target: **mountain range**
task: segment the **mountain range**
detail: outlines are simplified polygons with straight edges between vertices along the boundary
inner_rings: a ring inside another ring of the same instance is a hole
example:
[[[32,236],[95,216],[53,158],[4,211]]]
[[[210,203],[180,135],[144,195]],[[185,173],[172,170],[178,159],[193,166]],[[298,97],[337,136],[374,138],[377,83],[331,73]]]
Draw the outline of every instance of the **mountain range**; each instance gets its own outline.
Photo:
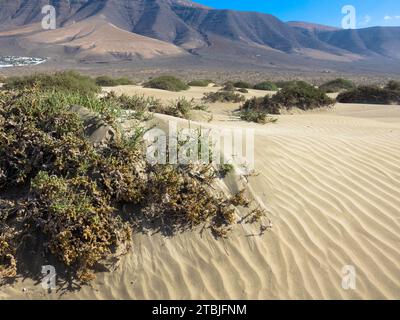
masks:
[[[271,15],[262,13],[214,9],[186,0],[3,0],[0,3],[0,55],[35,55],[73,60],[79,63],[86,62],[139,61],[157,58],[171,58],[184,60],[189,57],[192,62],[198,59],[218,60],[233,64],[250,63],[254,65],[277,64],[308,64],[352,66],[376,66],[376,68],[398,66],[400,58],[400,27],[377,27],[353,30],[343,30],[332,27],[302,22],[284,22]],[[45,4],[52,4],[57,10],[57,28],[53,30],[43,30],[41,23],[44,16],[41,10]]]

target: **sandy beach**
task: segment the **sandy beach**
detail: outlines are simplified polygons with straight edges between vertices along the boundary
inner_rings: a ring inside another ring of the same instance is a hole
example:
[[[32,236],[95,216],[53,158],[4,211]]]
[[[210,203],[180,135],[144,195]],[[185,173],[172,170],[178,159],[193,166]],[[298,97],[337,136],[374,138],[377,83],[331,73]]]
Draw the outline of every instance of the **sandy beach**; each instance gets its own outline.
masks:
[[[278,122],[262,125],[241,121],[230,112],[237,108],[238,104],[211,104],[209,108],[213,120],[200,124],[205,127],[255,128],[255,174],[246,180],[239,177],[228,178],[223,182],[227,190],[241,183],[266,210],[273,227],[262,236],[258,236],[259,230],[250,224],[236,227],[229,239],[216,240],[207,232],[200,234],[197,230],[167,238],[158,234],[135,234],[132,251],[122,258],[114,271],[98,273],[92,284],[75,291],[62,288],[49,293],[31,279],[18,279],[16,283],[0,287],[0,299],[241,299],[400,299],[400,106],[337,104],[330,109],[277,116]],[[134,86],[105,88],[119,93],[151,95],[166,101],[181,97],[200,99],[204,92],[215,91],[219,88],[193,88],[180,94]],[[346,266],[353,266],[356,272],[356,290],[345,290],[342,286],[342,269]],[[266,95],[265,91],[250,90],[246,97]],[[156,120],[165,121],[171,117],[156,114]]]

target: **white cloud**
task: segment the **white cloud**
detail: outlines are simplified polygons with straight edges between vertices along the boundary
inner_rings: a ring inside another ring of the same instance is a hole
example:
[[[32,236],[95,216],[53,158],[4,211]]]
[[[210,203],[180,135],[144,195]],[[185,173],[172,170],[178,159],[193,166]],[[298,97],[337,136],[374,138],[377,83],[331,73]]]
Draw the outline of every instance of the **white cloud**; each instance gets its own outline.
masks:
[[[384,18],[384,20],[388,21],[393,20],[400,20],[400,15],[393,15],[395,16],[386,15]]]

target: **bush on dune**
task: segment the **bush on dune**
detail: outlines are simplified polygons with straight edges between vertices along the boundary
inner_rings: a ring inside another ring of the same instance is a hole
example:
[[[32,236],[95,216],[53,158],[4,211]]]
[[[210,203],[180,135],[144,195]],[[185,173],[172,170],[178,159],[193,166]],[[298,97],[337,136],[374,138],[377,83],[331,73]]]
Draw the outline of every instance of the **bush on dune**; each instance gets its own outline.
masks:
[[[129,79],[124,77],[120,78],[112,78],[108,76],[101,76],[96,78],[96,84],[100,86],[109,87],[117,86],[122,85],[133,85],[134,83],[133,81]]]
[[[296,107],[302,110],[308,110],[331,105],[335,102],[324,93],[324,92],[317,88],[307,83],[300,81],[285,88],[284,88],[272,97],[272,102],[278,104],[279,107],[289,109]]]
[[[135,108],[135,102],[125,99],[108,98],[69,96],[60,102],[61,93],[42,91],[36,89],[13,92],[5,91],[0,92],[0,191],[2,195],[13,187],[22,192],[9,201],[0,198],[0,276],[15,277],[20,264],[18,251],[34,243],[37,254],[47,258],[54,257],[67,268],[73,278],[83,283],[93,279],[96,266],[115,253],[119,246],[130,243],[130,232],[148,228],[171,234],[202,226],[210,229],[215,236],[224,237],[236,222],[235,206],[248,205],[240,194],[231,198],[219,194],[211,186],[216,176],[214,167],[202,165],[155,166],[147,163],[145,152],[120,132],[106,145],[98,146],[89,141],[83,119],[71,111],[65,102],[81,100],[87,108],[101,112],[110,109]],[[128,204],[133,210],[121,210]]]
[[[245,96],[242,95],[231,91],[220,91],[216,92],[204,93],[203,101],[212,103],[219,102],[230,102],[237,103],[245,101]]]
[[[273,114],[275,115],[280,114],[280,108],[278,104],[274,102],[272,98],[269,95],[262,97],[254,97],[245,101],[245,103],[239,108],[242,110],[249,110],[261,112],[264,112],[268,114]]]
[[[95,80],[88,76],[82,75],[74,71],[65,71],[52,74],[36,74],[28,76],[16,77],[11,77],[7,78],[3,89],[7,90],[28,89],[35,87],[41,90],[52,90],[73,93],[78,93],[88,95],[99,93],[102,89],[96,84]]]
[[[264,81],[264,82],[259,83],[254,86],[254,89],[259,90],[272,91],[276,91],[278,90],[278,86],[272,82],[268,81]]]
[[[392,90],[385,88],[381,88],[377,86],[360,86],[356,88],[342,93],[337,97],[337,101],[343,103],[356,103],[379,104],[400,104],[400,91]]]
[[[243,81],[236,81],[238,82],[234,82],[233,85],[235,88],[250,89],[253,87],[250,83]]]
[[[206,87],[212,83],[214,82],[212,80],[208,80],[204,79],[205,80],[194,80],[188,83],[189,86],[200,87]]]
[[[174,91],[176,92],[186,90],[190,88],[190,87],[179,79],[175,77],[171,76],[162,76],[152,79],[144,84],[143,86],[147,88],[151,88],[164,90],[169,91]]]
[[[351,89],[355,87],[355,85],[349,80],[339,78],[325,83],[320,86],[319,89],[327,93],[333,93]]]
[[[249,121],[262,123],[268,114],[280,114],[282,109],[287,109],[298,108],[302,110],[308,110],[332,105],[335,102],[327,96],[324,92],[304,82],[296,82],[280,91],[271,97],[267,95],[264,97],[254,97],[246,101],[240,108],[240,114],[242,119]]]

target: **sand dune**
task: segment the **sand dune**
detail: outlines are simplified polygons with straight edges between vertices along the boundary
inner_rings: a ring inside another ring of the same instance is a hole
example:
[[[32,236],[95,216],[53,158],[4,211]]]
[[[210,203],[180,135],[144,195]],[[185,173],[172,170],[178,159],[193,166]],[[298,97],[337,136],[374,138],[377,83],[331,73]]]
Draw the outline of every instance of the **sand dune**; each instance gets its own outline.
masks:
[[[343,105],[338,103],[333,109],[292,115],[281,115],[277,124],[259,125],[239,121],[229,114],[237,106],[216,104],[210,107],[215,119],[206,126],[245,128],[256,128],[255,153],[257,176],[249,177],[248,183],[237,178],[225,181],[225,188],[243,184],[266,209],[274,227],[260,237],[254,226],[245,225],[237,228],[228,240],[214,240],[207,232],[202,236],[197,232],[187,233],[168,238],[157,235],[135,235],[133,252],[124,257],[117,271],[99,274],[93,284],[75,292],[54,292],[49,294],[30,280],[18,281],[17,285],[0,287],[0,298],[8,298],[151,299],[328,299],[400,299],[400,106]],[[355,290],[343,290],[342,285],[342,268],[346,265],[354,266],[357,274]],[[172,98],[175,94],[157,91],[157,95]],[[192,90],[194,96],[207,89],[196,88]],[[160,121],[168,120],[168,116],[157,116]]]

